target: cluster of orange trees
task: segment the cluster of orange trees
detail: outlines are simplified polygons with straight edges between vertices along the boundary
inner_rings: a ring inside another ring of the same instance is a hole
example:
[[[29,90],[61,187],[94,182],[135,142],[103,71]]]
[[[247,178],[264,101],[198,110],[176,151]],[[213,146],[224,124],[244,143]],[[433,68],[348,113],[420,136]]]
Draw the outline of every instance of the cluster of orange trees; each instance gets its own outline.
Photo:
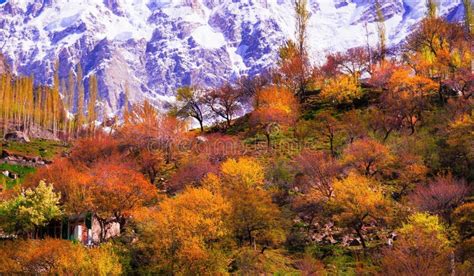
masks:
[[[393,275],[469,275],[474,273],[474,205],[472,198],[474,175],[474,107],[471,41],[473,24],[454,24],[437,17],[433,1],[428,1],[429,12],[398,53],[391,53],[382,40],[377,49],[358,48],[330,55],[322,66],[310,66],[305,48],[306,14],[305,1],[297,1],[298,41],[286,43],[282,48],[276,69],[255,79],[242,79],[235,85],[228,84],[210,91],[188,87],[178,89],[176,105],[169,114],[162,114],[147,102],[133,105],[124,115],[124,122],[111,133],[97,131],[96,135],[75,139],[69,153],[28,177],[23,186],[0,192],[0,228],[14,240],[0,243],[0,272],[117,274],[122,273],[165,274],[259,274],[272,273],[309,275],[346,274]],[[42,228],[51,220],[63,216],[76,216],[85,212],[93,212],[101,225],[101,244],[95,249],[86,249],[69,241],[21,239],[31,230]],[[193,117],[200,125],[201,131],[188,131],[183,118]],[[112,223],[120,224],[121,236],[109,238],[107,232]],[[217,126],[204,129],[204,122],[216,118]],[[249,114],[235,119],[249,105],[253,108]],[[379,18],[380,39],[384,37],[383,24]]]

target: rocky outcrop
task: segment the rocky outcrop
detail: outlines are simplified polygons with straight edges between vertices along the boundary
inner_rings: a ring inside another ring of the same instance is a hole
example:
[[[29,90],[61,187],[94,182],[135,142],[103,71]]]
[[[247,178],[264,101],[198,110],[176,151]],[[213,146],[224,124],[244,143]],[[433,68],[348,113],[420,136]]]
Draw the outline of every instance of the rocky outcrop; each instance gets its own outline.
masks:
[[[20,131],[15,131],[11,132],[5,133],[4,140],[9,141],[11,141],[23,143],[29,143],[30,141],[29,137],[24,132]]]
[[[7,150],[2,150],[0,157],[0,163],[5,163],[9,164],[25,166],[32,167],[39,167],[47,165],[52,163],[51,161],[43,159],[43,158],[36,156],[28,156],[15,153],[11,152]]]

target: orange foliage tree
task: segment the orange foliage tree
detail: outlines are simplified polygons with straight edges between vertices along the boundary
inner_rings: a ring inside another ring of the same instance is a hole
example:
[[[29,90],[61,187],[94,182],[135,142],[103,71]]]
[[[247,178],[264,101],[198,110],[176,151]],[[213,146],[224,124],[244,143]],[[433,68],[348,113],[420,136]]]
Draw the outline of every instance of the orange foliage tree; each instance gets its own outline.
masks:
[[[6,241],[0,242],[0,273],[44,274],[67,275],[89,274],[90,275],[117,275],[122,273],[122,267],[116,254],[114,254],[110,246],[106,245],[92,249],[88,249],[79,244],[72,243],[71,241],[51,239],[43,240],[26,240]]]
[[[120,224],[121,231],[123,231],[131,212],[136,208],[140,207],[157,199],[157,189],[147,181],[143,175],[122,165],[103,163],[99,163],[92,169],[90,173],[92,177],[89,187],[91,194],[92,211],[100,224],[102,230],[105,230],[110,223],[117,222]],[[104,240],[106,236],[106,231],[102,231],[101,234],[101,240]]]
[[[268,147],[271,147],[271,142],[270,138],[272,131],[276,128],[290,125],[295,122],[298,116],[298,103],[293,94],[289,90],[275,86],[265,88],[257,92],[254,101],[254,106],[255,110],[252,112],[251,119],[253,124],[260,127],[263,131],[267,140]]]
[[[428,97],[433,91],[437,91],[439,85],[430,79],[425,77],[414,75],[407,69],[400,69],[393,72],[388,84],[388,91],[382,96],[383,106],[386,109],[390,110],[391,116],[401,117],[404,125],[410,129],[410,135],[414,133],[416,125],[422,120],[423,114],[428,105]]]
[[[346,164],[356,169],[360,173],[367,176],[373,176],[378,173],[384,173],[389,167],[394,160],[394,158],[389,149],[385,146],[372,139],[364,138],[365,139],[360,139],[349,145],[344,151],[342,161]]]
[[[150,183],[153,183],[164,165],[176,163],[179,158],[179,147],[186,137],[185,130],[185,124],[174,117],[161,114],[149,103],[146,101],[141,105],[134,105],[125,118],[124,124],[118,131],[116,136],[121,149],[126,158],[134,161],[140,171],[148,176]]]

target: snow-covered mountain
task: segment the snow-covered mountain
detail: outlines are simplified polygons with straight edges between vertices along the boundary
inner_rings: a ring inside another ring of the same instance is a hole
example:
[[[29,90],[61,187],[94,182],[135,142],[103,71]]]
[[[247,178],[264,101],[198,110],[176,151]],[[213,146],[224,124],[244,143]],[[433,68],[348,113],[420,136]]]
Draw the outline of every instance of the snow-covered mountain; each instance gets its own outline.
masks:
[[[275,63],[278,48],[289,38],[294,38],[293,0],[34,0],[8,0],[0,6],[0,49],[14,73],[28,75],[34,74],[36,83],[51,83],[54,61],[59,58],[60,64],[60,77],[66,77],[70,68],[80,61],[87,77],[91,72],[98,76],[101,103],[108,114],[117,112],[123,103],[125,88],[129,87],[132,100],[137,101],[147,98],[159,106],[171,99],[176,88],[185,85],[215,86],[244,74],[256,74]],[[310,52],[316,62],[322,59],[327,52],[341,50],[367,44],[367,32],[370,44],[376,44],[375,0],[309,0],[310,17],[309,36]],[[426,13],[425,0],[381,0],[389,42],[393,45],[401,42]],[[439,0],[439,14],[458,21],[463,15],[462,0]]]

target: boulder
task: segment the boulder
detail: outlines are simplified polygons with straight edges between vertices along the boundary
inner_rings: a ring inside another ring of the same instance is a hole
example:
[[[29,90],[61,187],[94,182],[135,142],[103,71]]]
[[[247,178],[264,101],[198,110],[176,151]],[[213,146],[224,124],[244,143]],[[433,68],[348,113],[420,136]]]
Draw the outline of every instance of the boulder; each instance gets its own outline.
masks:
[[[23,132],[19,131],[13,131],[15,132],[10,132],[5,134],[4,139],[7,141],[14,141],[24,143],[29,143],[30,141],[29,137]]]
[[[10,152],[5,149],[3,149],[1,153],[0,158],[6,158],[12,155]]]

